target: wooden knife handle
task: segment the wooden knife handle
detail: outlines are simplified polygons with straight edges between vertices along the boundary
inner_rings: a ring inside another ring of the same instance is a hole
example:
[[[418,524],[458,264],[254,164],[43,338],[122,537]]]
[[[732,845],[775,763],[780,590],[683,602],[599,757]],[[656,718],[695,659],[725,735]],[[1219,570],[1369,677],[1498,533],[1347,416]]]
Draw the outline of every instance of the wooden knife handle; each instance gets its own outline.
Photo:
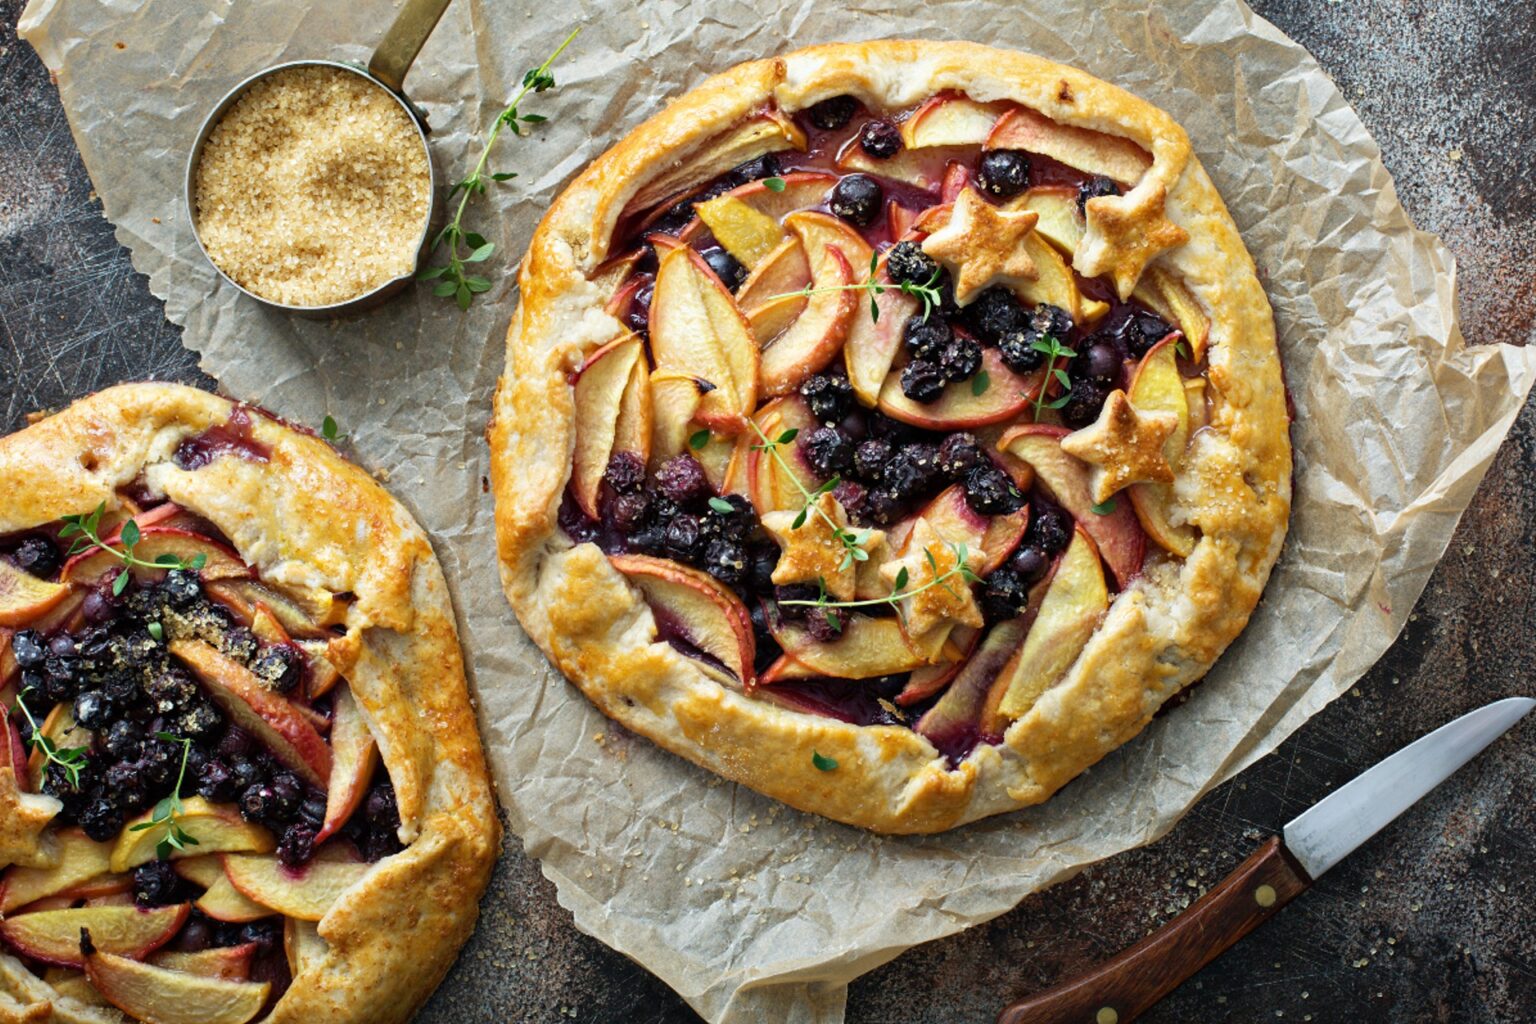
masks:
[[[1128,1024],[1312,884],[1304,870],[1282,846],[1279,837],[1272,837],[1226,878],[1181,915],[1135,945],[1077,978],[1009,1005],[997,1017],[998,1024]]]

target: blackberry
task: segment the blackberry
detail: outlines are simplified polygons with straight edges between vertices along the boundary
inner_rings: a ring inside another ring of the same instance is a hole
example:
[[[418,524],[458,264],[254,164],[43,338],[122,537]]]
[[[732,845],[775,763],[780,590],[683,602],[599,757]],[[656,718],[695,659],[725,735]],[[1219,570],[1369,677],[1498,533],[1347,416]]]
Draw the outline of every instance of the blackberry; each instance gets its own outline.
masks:
[[[862,480],[875,485],[881,481],[886,463],[894,450],[892,443],[884,438],[872,438],[862,442],[855,448],[853,466],[854,473]]]
[[[277,845],[276,854],[279,861],[284,865],[291,868],[302,866],[313,858],[315,850],[316,829],[305,823],[296,823],[285,829]]]
[[[985,579],[983,589],[983,606],[989,618],[995,620],[1011,618],[1019,613],[1028,603],[1028,587],[1018,573],[1007,567],[995,571]]]
[[[73,706],[73,713],[76,721],[80,726],[93,732],[102,730],[110,726],[115,717],[114,711],[106,695],[97,689],[80,693],[75,699]]]
[[[671,520],[664,529],[665,546],[678,557],[685,559],[692,557],[699,546],[702,534],[699,518],[691,514],[681,513]]]
[[[742,184],[770,177],[777,177],[781,175],[781,166],[777,155],[770,153],[745,162],[733,169],[728,177],[732,180],[720,183],[726,187],[720,189],[722,193],[737,184]]]
[[[710,504],[705,520],[711,532],[723,539],[736,542],[744,542],[755,526],[755,517],[752,505],[744,496],[737,494],[729,494],[720,499],[730,506],[731,511],[724,512]]]
[[[1090,178],[1079,186],[1076,201],[1079,212],[1085,215],[1085,204],[1089,199],[1104,196],[1121,194],[1119,186],[1112,180],[1105,176],[1099,175]]]
[[[180,608],[189,606],[201,596],[202,592],[201,582],[197,572],[190,570],[174,569],[169,571],[159,587],[171,606]]]
[[[941,373],[950,382],[964,381],[974,376],[980,370],[982,363],[982,348],[974,341],[967,338],[957,337],[943,348],[938,357],[938,365]]]
[[[649,504],[648,496],[643,492],[618,494],[608,505],[608,519],[619,531],[630,532],[639,527],[644,520]]]
[[[1047,557],[1057,554],[1065,548],[1071,539],[1073,527],[1071,519],[1060,509],[1048,505],[1044,505],[1035,510],[1026,535],[1025,544],[1037,548]]]
[[[868,495],[868,490],[862,483],[849,479],[844,479],[839,482],[832,492],[833,495],[849,516],[857,517],[861,514]]]
[[[917,243],[910,241],[902,241],[893,246],[887,255],[886,262],[886,275],[895,283],[927,284],[939,271],[939,265],[921,249]]]
[[[1001,345],[1004,340],[1025,331],[1028,325],[1026,311],[1010,289],[1004,286],[996,285],[981,291],[964,311],[965,321],[984,343],[995,346]]]
[[[97,842],[105,842],[116,838],[126,821],[126,814],[112,799],[103,794],[99,794],[87,801],[79,814],[79,825],[90,839]]]
[[[618,451],[611,457],[605,471],[604,479],[615,492],[621,494],[635,492],[644,487],[646,472],[644,460],[636,453],[631,451]]]
[[[916,443],[901,448],[894,452],[886,465],[884,480],[891,493],[896,497],[902,499],[912,498],[931,487],[938,477],[938,456],[934,446],[924,443]]]
[[[1025,503],[1024,498],[1007,474],[995,465],[987,465],[972,470],[966,475],[964,484],[967,503],[972,510],[983,515],[1005,515],[1018,511]]]
[[[183,737],[200,740],[214,732],[223,721],[222,714],[207,700],[198,699],[193,702],[169,724],[171,731]],[[194,746],[190,757],[196,757],[200,752]]]
[[[913,431],[911,427],[878,411],[871,410],[866,419],[868,433],[871,438],[884,439],[896,444],[902,443],[909,439]]]
[[[903,501],[889,490],[882,489],[868,491],[862,510],[863,519],[880,526],[888,525],[900,518],[903,508]]]
[[[841,178],[831,192],[829,207],[834,215],[847,222],[859,227],[866,227],[875,221],[881,213],[884,196],[883,189],[875,179],[863,174],[850,174]]]
[[[273,644],[262,647],[250,664],[251,671],[271,690],[281,693],[291,692],[297,685],[302,675],[302,665],[297,650],[286,644]]]
[[[706,263],[728,290],[734,292],[746,278],[747,272],[744,266],[733,256],[723,248],[713,247],[704,251],[700,254]]]
[[[656,474],[656,485],[664,496],[679,505],[686,505],[707,496],[711,489],[703,468],[698,461],[688,454],[680,454],[664,462]]]
[[[47,649],[41,637],[33,630],[27,629],[16,632],[11,639],[11,653],[19,667],[26,668],[41,665],[47,655]]]
[[[226,655],[242,662],[248,662],[256,653],[259,648],[259,642],[248,628],[241,626],[233,626],[224,631],[219,646]]]
[[[155,738],[145,740],[139,760],[135,762],[136,768],[143,776],[146,787],[152,789],[169,786],[180,766],[182,748],[181,744]]]
[[[944,375],[936,364],[916,359],[907,364],[900,376],[901,390],[906,397],[916,402],[926,404],[936,401],[942,394],[946,383]]]
[[[832,642],[839,637],[845,624],[844,614],[841,610],[831,609],[811,608],[804,621],[806,630],[813,640],[823,643]]]
[[[733,586],[742,582],[747,575],[747,557],[744,548],[738,543],[723,539],[716,539],[709,542],[705,552],[703,569],[723,582]]]
[[[167,905],[178,902],[178,893],[181,887],[181,879],[169,861],[153,860],[133,868],[132,879],[135,904],[143,908]]]
[[[125,720],[117,720],[110,725],[102,738],[102,744],[107,753],[120,760],[134,760],[139,756],[142,746],[138,729],[132,722]]]
[[[961,480],[971,471],[992,464],[974,435],[968,432],[959,432],[947,436],[938,448],[937,463],[940,471],[950,480]]]
[[[903,326],[903,343],[915,360],[936,361],[942,352],[955,338],[948,322],[939,316],[922,317],[914,314]]]
[[[818,374],[809,378],[801,385],[800,392],[814,417],[824,424],[832,424],[843,418],[849,410],[853,394],[852,387],[847,377],[840,374]]]
[[[196,792],[206,799],[216,802],[227,802],[233,800],[240,790],[228,764],[220,759],[210,759],[202,767],[195,778]]]
[[[1068,401],[1061,409],[1061,416],[1064,423],[1075,428],[1084,427],[1096,420],[1107,396],[1109,389],[1099,382],[1091,379],[1079,379],[1074,381]]]
[[[140,806],[146,801],[146,791],[137,771],[137,764],[133,761],[123,761],[109,766],[103,777],[103,787],[115,796],[119,804],[126,810]]]
[[[808,115],[811,122],[815,127],[825,130],[835,130],[847,126],[860,104],[853,96],[841,95],[820,101],[809,108]]]
[[[902,141],[900,131],[895,125],[887,121],[877,120],[869,122],[860,130],[859,145],[867,155],[876,159],[889,159],[902,149]]]
[[[179,668],[172,666],[150,678],[143,688],[152,710],[160,715],[173,715],[187,708],[198,695],[197,685]]]
[[[391,783],[385,781],[376,785],[370,790],[364,805],[364,814],[368,822],[375,827],[392,831],[398,829],[400,822],[395,792]]]
[[[801,450],[812,467],[818,474],[828,477],[844,472],[853,465],[854,446],[850,439],[835,427],[821,427],[811,433],[801,445]]]
[[[1051,335],[1064,342],[1074,326],[1071,316],[1064,310],[1051,304],[1041,303],[1027,313],[1027,325],[1029,330],[1040,336]]]
[[[22,672],[23,685],[35,691],[49,705],[73,700],[79,691],[75,681],[69,674],[59,674],[46,670],[29,669]]]
[[[1049,565],[1049,559],[1039,548],[1031,545],[1021,545],[1009,560],[1008,567],[1018,574],[1026,584],[1032,585],[1042,579]]]
[[[1091,342],[1081,354],[1081,368],[1084,376],[1112,385],[1117,384],[1122,373],[1123,363],[1118,349],[1113,342],[1103,338]]]
[[[1138,311],[1125,320],[1116,328],[1115,333],[1131,357],[1140,359],[1158,342],[1174,329],[1169,324],[1153,313],[1145,311]]]
[[[1029,186],[1031,168],[1027,155],[1022,151],[1010,149],[993,149],[983,152],[978,162],[977,175],[977,184],[981,191],[998,198],[1011,198]]]

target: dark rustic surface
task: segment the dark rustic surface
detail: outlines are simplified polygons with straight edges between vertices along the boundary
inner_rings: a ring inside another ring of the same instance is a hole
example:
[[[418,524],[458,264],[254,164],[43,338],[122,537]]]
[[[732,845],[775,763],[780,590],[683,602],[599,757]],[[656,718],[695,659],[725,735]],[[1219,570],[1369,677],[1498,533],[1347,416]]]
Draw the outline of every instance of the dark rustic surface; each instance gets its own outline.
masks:
[[[1319,714],[1275,753],[1200,803],[1163,841],[1092,868],[987,925],[913,950],[851,986],[848,1020],[860,1024],[951,1024],[988,1021],[1004,1003],[1116,952],[1186,905],[1290,817],[1384,755],[1461,712],[1510,693],[1535,693],[1536,645],[1529,628],[1536,571],[1536,413],[1528,406],[1496,461],[1402,637],[1353,692]],[[1268,1021],[1525,1022],[1536,1020],[1536,806],[1536,722],[1527,722],[1263,927],[1142,1019],[1153,1024]],[[1526,343],[1536,338],[1536,173],[1527,133],[1536,119],[1536,5],[1527,0],[1267,0],[1253,5],[1318,56],[1379,141],[1407,208],[1422,227],[1440,234],[1459,259],[1464,331],[1470,341]],[[18,428],[28,410],[58,405],[115,380],[153,378],[208,384],[101,217],[46,70],[14,36],[19,0],[0,2],[0,229],[0,432]],[[681,1022],[695,1020],[678,998],[636,965],[577,932],[546,882],[512,839],[484,907],[484,923],[421,1020],[433,1024],[503,1021]]]

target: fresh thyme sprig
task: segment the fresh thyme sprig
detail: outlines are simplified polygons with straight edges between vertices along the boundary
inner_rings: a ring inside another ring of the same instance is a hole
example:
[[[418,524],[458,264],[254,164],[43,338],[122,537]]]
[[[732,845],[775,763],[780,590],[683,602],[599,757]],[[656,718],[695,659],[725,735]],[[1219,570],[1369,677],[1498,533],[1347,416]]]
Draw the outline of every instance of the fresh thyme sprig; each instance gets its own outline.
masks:
[[[829,600],[824,585],[817,599],[794,599],[778,601],[782,605],[813,607],[828,610],[890,605],[901,614],[900,601],[941,585],[953,594],[948,581],[959,575],[967,584],[979,582],[981,578],[969,567],[967,547],[963,544],[950,545],[956,556],[956,564],[948,570],[940,572],[932,550],[925,549],[924,554],[935,575],[932,579],[910,590],[904,589],[910,581],[908,569],[904,566],[898,571],[889,594],[883,597],[846,601]]]
[[[198,841],[182,828],[179,821],[185,810],[180,794],[184,780],[192,742],[191,738],[183,738],[167,732],[156,732],[154,737],[169,742],[181,743],[183,751],[175,787],[170,795],[160,800],[152,810],[151,820],[131,826],[130,831],[144,831],[156,828],[163,829],[163,834],[156,844],[156,856],[163,861],[169,859],[173,850],[184,851],[190,846],[198,845]]]
[[[496,118],[477,161],[469,175],[452,186],[449,197],[462,193],[453,217],[431,242],[433,252],[447,244],[448,264],[424,268],[418,275],[419,280],[438,280],[433,293],[442,297],[453,296],[461,310],[468,310],[474,295],[490,290],[492,284],[487,278],[470,274],[465,269],[470,264],[483,263],[497,248],[480,234],[465,229],[462,222],[470,196],[486,193],[489,181],[501,182],[516,177],[516,172],[490,172],[487,166],[493,148],[504,126],[519,138],[526,133],[523,126],[545,122],[547,117],[537,114],[519,114],[518,105],[530,92],[541,93],[556,87],[556,81],[550,70],[552,64],[580,32],[579,27],[538,67],[527,71],[522,80],[522,88]]]
[[[347,434],[340,432],[338,422],[330,415],[326,415],[322,420],[321,438],[334,446],[346,440]]]
[[[844,556],[840,569],[847,569],[856,562],[867,561],[870,554],[861,546],[868,537],[868,531],[853,531],[840,526],[816,503],[819,497],[835,488],[840,481],[840,477],[834,476],[814,490],[807,489],[793,469],[778,451],[779,446],[793,442],[799,431],[795,428],[786,429],[775,439],[770,439],[754,420],[748,421],[763,443],[752,447],[768,453],[803,496],[804,502],[791,527],[797,530],[804,525],[812,511],[825,521],[844,548]]]
[[[866,280],[853,284],[817,287],[809,285],[797,291],[770,296],[765,303],[777,299],[798,296],[808,297],[818,294],[843,291],[863,291],[869,294],[869,307],[872,322],[878,322],[880,313],[877,298],[887,290],[894,290],[919,298],[923,306],[921,317],[925,322],[934,308],[942,304],[942,294],[938,283],[942,276],[942,269],[937,269],[924,283],[906,282],[894,283],[877,281],[878,255],[872,255]]]
[[[41,728],[32,715],[24,699],[34,690],[30,687],[21,690],[16,706],[22,713],[30,728],[29,746],[41,753],[46,761],[60,765],[71,789],[78,792],[80,788],[80,775],[85,763],[87,751],[86,747],[60,748],[50,739],[43,735]]]
[[[106,506],[103,501],[90,514],[62,516],[64,524],[59,533],[61,539],[76,537],[68,552],[72,556],[94,547],[113,555],[125,566],[112,583],[113,596],[120,596],[127,587],[133,567],[166,570],[201,570],[207,563],[207,555],[201,552],[187,562],[170,553],[159,555],[152,561],[146,561],[134,555],[134,549],[141,539],[141,532],[136,522],[131,519],[124,523],[117,538],[118,547],[114,547],[100,538],[99,523]]]
[[[1072,383],[1065,369],[1057,366],[1055,361],[1059,358],[1069,359],[1076,356],[1075,351],[1065,346],[1053,335],[1045,335],[1032,342],[1032,349],[1047,356],[1046,372],[1034,404],[1033,418],[1038,423],[1043,409],[1059,409],[1065,406],[1071,397]],[[1063,385],[1063,394],[1048,402],[1044,399],[1053,377]]]

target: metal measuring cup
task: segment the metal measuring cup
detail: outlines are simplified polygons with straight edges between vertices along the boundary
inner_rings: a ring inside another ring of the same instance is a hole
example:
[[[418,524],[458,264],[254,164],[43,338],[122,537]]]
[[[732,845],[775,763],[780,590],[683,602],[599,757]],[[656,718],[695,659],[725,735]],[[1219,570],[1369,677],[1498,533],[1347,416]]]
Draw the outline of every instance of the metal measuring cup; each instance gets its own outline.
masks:
[[[407,0],[370,58],[366,70],[355,65],[327,59],[295,60],[271,66],[243,80],[222,97],[203,121],[189,155],[184,182],[184,200],[199,250],[223,280],[265,307],[315,319],[327,319],[372,309],[409,286],[429,248],[429,228],[439,206],[436,175],[428,143],[426,117],[403,94],[405,76],[451,0]],[[287,305],[252,293],[228,276],[209,255],[199,235],[195,213],[195,179],[205,143],[228,109],[257,81],[284,70],[301,66],[327,66],[354,74],[384,91],[405,111],[414,126],[427,163],[431,201],[424,217],[412,269],[356,297],[323,306]]]

